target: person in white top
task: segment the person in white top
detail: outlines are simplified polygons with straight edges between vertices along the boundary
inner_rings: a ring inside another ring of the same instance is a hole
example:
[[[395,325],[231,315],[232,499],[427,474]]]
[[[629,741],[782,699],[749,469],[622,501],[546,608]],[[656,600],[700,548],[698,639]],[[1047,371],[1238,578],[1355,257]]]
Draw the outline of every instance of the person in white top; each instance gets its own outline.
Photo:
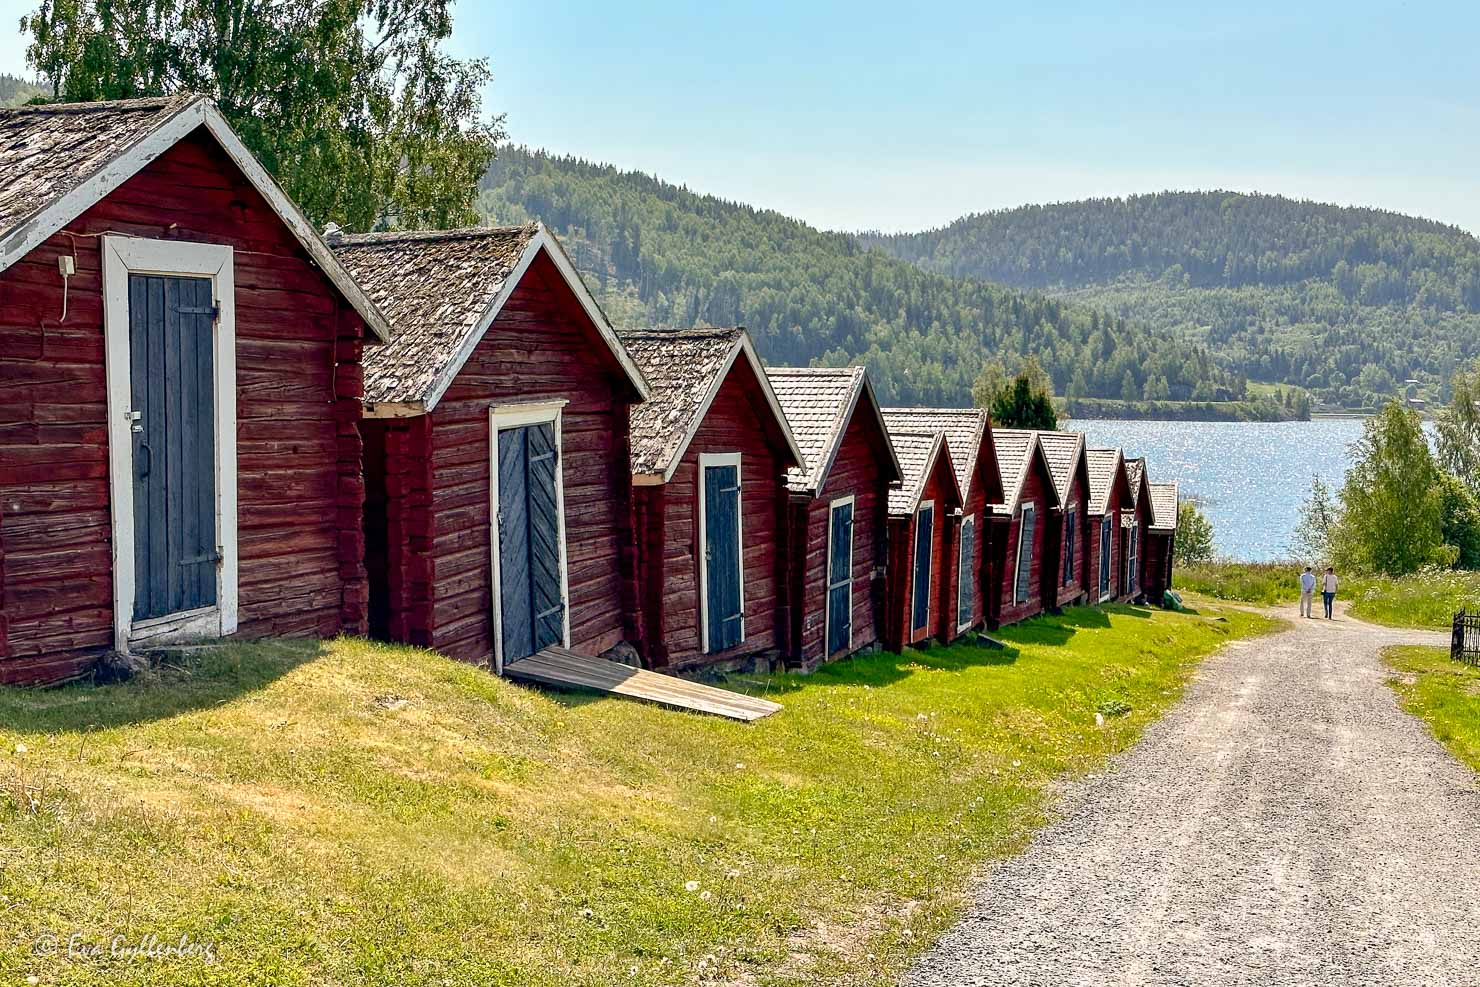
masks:
[[[1312,617],[1313,595],[1317,580],[1310,566],[1306,566],[1300,577],[1300,616],[1308,618]]]
[[[1325,571],[1322,587],[1325,617],[1330,620],[1333,616],[1333,603],[1337,590],[1338,582],[1333,568],[1328,567]]]

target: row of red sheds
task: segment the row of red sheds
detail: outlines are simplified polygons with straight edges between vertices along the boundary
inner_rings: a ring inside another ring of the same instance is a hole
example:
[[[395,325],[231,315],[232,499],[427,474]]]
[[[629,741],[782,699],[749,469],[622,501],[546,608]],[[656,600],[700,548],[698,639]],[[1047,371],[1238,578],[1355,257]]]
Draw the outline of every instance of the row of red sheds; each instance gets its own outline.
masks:
[[[735,667],[810,666],[863,650],[946,641],[1071,604],[1158,597],[1170,581],[1176,486],[1149,484],[1144,464],[1066,433],[996,429],[979,409],[882,409],[864,368],[765,368],[743,328],[621,331],[613,327],[559,243],[542,225],[347,236],[314,231],[207,99],[183,97],[0,110],[0,682],[53,682],[85,675],[101,658],[189,638],[368,634],[500,668],[555,646],[679,673]]]

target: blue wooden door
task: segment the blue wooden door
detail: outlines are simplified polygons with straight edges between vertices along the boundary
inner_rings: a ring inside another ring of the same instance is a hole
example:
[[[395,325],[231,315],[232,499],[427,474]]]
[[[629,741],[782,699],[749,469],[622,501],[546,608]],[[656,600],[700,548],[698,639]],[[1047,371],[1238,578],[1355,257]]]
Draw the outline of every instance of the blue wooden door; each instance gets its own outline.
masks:
[[[917,512],[914,551],[914,570],[912,576],[912,615],[911,628],[915,633],[925,628],[928,623],[933,543],[933,506],[928,506]]]
[[[213,606],[217,601],[217,565],[214,360],[213,338],[215,315],[211,279],[204,278],[129,275],[131,409],[137,416],[132,426],[135,584],[134,619],[141,620]]]
[[[740,537],[740,479],[738,467],[733,465],[705,465],[703,472],[705,519],[704,527],[707,651],[715,652],[736,646],[743,640],[743,615],[741,586],[742,568]]]
[[[853,503],[845,502],[833,506],[830,511],[827,601],[827,654],[832,655],[849,649],[851,645],[852,589]]]
[[[541,423],[498,431],[498,495],[500,635],[504,663],[517,660],[564,641],[565,613],[561,559],[557,453],[553,423]]]

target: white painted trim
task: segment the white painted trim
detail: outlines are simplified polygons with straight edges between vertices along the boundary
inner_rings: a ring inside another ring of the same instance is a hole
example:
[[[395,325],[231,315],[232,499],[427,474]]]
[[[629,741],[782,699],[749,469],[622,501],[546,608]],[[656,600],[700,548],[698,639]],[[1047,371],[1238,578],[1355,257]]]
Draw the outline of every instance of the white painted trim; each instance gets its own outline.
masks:
[[[727,353],[721,366],[715,374],[701,403],[689,422],[682,440],[671,455],[667,466],[661,475],[661,483],[669,482],[681,463],[686,452],[723,385],[737,358],[744,354],[776,420],[780,425],[789,451],[798,466],[805,468],[805,459],[796,442],[788,421],[770,384],[769,378],[756,353],[747,331],[741,330],[735,343]]]
[[[826,567],[824,571],[824,632],[823,653],[826,658],[833,656],[830,647],[831,610],[830,605],[831,593],[834,587],[830,580],[833,563],[833,515],[839,508],[846,506],[855,511],[850,520],[847,575],[848,595],[848,653],[853,650],[853,631],[854,577],[853,573],[854,551],[854,531],[856,523],[855,495],[847,495],[830,501],[828,510]]]
[[[934,594],[933,577],[933,550],[936,526],[941,522],[933,500],[924,500],[919,502],[914,512],[915,523],[911,528],[912,545],[911,550],[911,568],[909,578],[910,606],[910,625],[905,636],[905,644],[911,644],[914,640],[914,634],[919,626],[916,620],[915,601],[915,591],[916,575],[919,570],[919,517],[927,509],[932,512],[932,529],[927,544],[927,596],[924,628],[928,634],[930,623],[930,609]]]
[[[546,252],[579,302],[642,400],[648,400],[651,388],[620,341],[605,315],[590,294],[556,238],[540,223],[514,267],[502,282],[498,292],[482,312],[474,329],[461,343],[457,351],[438,371],[430,386],[421,398],[396,404],[419,405],[428,413],[435,408],[456,379],[522,281],[528,270],[542,250]]]
[[[132,403],[129,302],[129,274],[144,274],[211,278],[214,302],[220,309],[213,337],[216,513],[216,529],[220,559],[217,569],[217,603],[208,619],[199,611],[169,617],[180,618],[172,628],[167,621],[150,621],[151,638],[160,641],[187,636],[227,636],[238,627],[238,521],[234,255],[231,246],[108,235],[101,238],[112,543],[114,648],[125,653],[134,634],[135,573],[133,488],[134,474],[130,412]]]
[[[529,425],[549,423],[553,425],[556,456],[555,478],[561,596],[563,613],[562,646],[570,647],[570,614],[563,472],[563,409],[568,401],[562,400],[497,405],[489,407],[489,446],[490,508],[489,539],[492,578],[491,589],[491,607],[495,672],[502,676],[504,668],[502,632],[498,467],[499,461],[498,439],[500,431]]]
[[[957,601],[958,616],[957,629],[959,633],[974,625],[981,616],[974,612],[976,561],[979,551],[977,515],[973,514],[962,518],[958,533],[958,544],[957,573],[958,578]],[[963,621],[961,617],[961,585],[968,581],[972,582],[971,597],[973,608],[971,619]],[[971,559],[967,560],[962,549],[964,545],[964,534],[969,526],[974,537],[972,541],[973,555]],[[966,568],[968,561],[972,564]]]
[[[1034,517],[1034,529],[1035,535],[1037,530],[1036,505],[1030,502],[1019,505],[1019,528],[1013,573],[1014,581],[1013,601],[1015,605],[1028,602],[1032,592],[1031,559],[1032,546],[1028,546],[1030,565],[1028,580],[1027,597],[1019,598],[1018,591],[1025,540],[1026,516],[1031,513]]]
[[[741,452],[728,453],[700,453],[698,468],[698,559],[700,596],[699,617],[702,654],[709,654],[707,565],[708,559],[706,502],[706,468],[732,466],[736,469],[737,496],[737,519],[736,523],[738,580],[741,621],[740,640],[737,647],[746,641],[743,519],[744,511],[744,486]]]
[[[4,271],[202,125],[207,130],[303,246],[305,250],[381,341],[390,340],[391,330],[383,315],[340,263],[300,211],[245,146],[209,99],[201,97],[188,101],[135,142],[106,162],[83,182],[23,224],[0,243],[0,271]]]
[[[1073,500],[1062,510],[1063,528],[1061,539],[1060,563],[1061,569],[1058,589],[1061,590],[1073,582],[1079,581],[1077,575],[1070,579],[1070,572],[1081,559],[1082,546],[1078,545],[1076,526],[1079,519],[1083,517],[1081,503],[1077,500]],[[1065,552],[1071,548],[1079,551]],[[1065,559],[1064,554],[1069,554],[1069,558]]]

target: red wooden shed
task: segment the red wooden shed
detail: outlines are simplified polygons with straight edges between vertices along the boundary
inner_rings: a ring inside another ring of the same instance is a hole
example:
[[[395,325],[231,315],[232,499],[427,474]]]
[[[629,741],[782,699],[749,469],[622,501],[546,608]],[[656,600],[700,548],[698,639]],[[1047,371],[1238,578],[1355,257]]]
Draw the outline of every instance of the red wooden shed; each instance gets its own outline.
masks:
[[[1179,498],[1177,483],[1148,483],[1148,489],[1152,510],[1152,518],[1146,532],[1143,571],[1143,584],[1148,600],[1160,604],[1166,590],[1172,587],[1172,573]]]
[[[333,243],[338,256],[393,321],[395,340],[366,358],[364,425],[369,493],[365,512],[373,633],[391,640],[427,646],[462,660],[504,666],[555,644],[592,656],[634,635],[635,571],[627,464],[629,406],[642,400],[648,387],[556,240],[541,226],[342,236]]]
[[[1124,513],[1122,517],[1121,541],[1122,579],[1120,599],[1139,600],[1144,596],[1144,546],[1146,533],[1152,522],[1153,516],[1145,458],[1125,460],[1127,480],[1134,499],[1134,509]]]
[[[1090,539],[1089,514],[1089,485],[1083,432],[1039,431],[1038,437],[1051,468],[1060,507],[1049,534],[1057,565],[1055,608],[1086,602],[1089,597],[1090,580],[1086,547]]]
[[[866,371],[862,368],[768,368],[768,376],[805,461],[787,472],[791,500],[788,587],[791,624],[791,657],[806,667],[878,645],[886,566],[888,492],[902,482],[902,472]]]
[[[358,429],[363,345],[390,334],[385,319],[206,98],[179,97],[0,110],[0,562],[0,682],[51,682],[86,674],[101,655],[198,637],[360,633],[365,628],[366,582],[361,541],[362,449]]]
[[[1088,449],[1085,454],[1090,486],[1089,510],[1089,538],[1086,544],[1088,569],[1092,588],[1091,597],[1096,603],[1111,600],[1118,596],[1122,578],[1119,565],[1119,547],[1122,515],[1133,508],[1134,500],[1126,475],[1122,452],[1118,449]]]
[[[1008,521],[995,568],[1001,575],[998,588],[1001,597],[997,609],[999,624],[1015,623],[1052,607],[1057,593],[1058,560],[1053,550],[1057,544],[1052,522],[1059,502],[1050,466],[1036,432],[1028,430],[994,428],[993,435],[1006,496],[1003,506],[994,509]]]
[[[768,665],[789,650],[789,611],[785,594],[788,493],[785,472],[804,460],[747,333],[741,328],[710,329],[623,331],[620,337],[651,386],[650,400],[632,410],[631,468],[638,550],[640,652],[649,666],[679,672]]]
[[[902,468],[903,484],[889,494],[889,554],[887,578],[887,613],[884,631],[886,647],[896,652],[934,638],[946,642],[955,636],[948,593],[951,585],[946,577],[952,567],[950,520],[963,503],[946,433],[891,431],[890,436]]]
[[[946,574],[944,591],[947,611],[945,626],[956,635],[985,625],[989,619],[995,579],[992,568],[993,554],[989,551],[994,507],[1005,501],[989,416],[984,409],[891,408],[883,412],[890,428],[905,432],[944,431],[963,500],[959,518],[953,519],[952,565]]]

